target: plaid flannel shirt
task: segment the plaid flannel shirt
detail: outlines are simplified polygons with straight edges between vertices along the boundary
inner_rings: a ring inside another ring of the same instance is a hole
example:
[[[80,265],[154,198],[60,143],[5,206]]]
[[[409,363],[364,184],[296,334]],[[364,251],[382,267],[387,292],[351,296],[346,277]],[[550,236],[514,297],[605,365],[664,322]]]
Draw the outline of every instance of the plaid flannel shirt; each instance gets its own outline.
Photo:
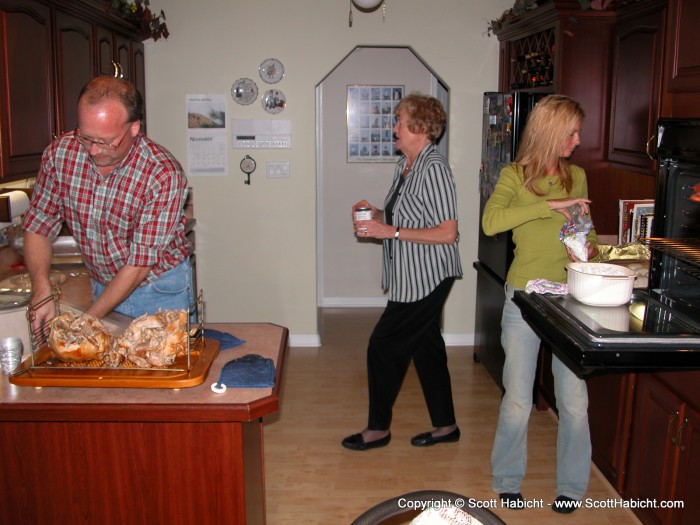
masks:
[[[83,257],[91,278],[106,285],[124,265],[153,267],[144,284],[155,281],[162,273],[178,265],[192,253],[192,247],[185,237],[185,219],[183,207],[187,192],[187,179],[180,164],[168,151],[141,134],[136,137],[130,151],[117,168],[107,177],[102,176],[79,141],[70,132],[51,143],[44,152],[41,166],[32,195],[30,208],[25,215],[24,229],[51,239],[57,238],[64,221],[82,250]]]

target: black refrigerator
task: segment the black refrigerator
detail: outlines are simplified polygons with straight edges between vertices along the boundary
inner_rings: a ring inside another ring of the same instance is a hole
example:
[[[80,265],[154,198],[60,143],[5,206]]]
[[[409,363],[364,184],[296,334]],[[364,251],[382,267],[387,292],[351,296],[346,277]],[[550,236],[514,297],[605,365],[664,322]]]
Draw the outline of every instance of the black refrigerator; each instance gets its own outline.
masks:
[[[503,388],[501,376],[504,360],[504,354],[500,341],[500,325],[504,299],[504,286],[507,272],[513,257],[513,245],[511,232],[490,236],[484,235],[480,222],[484,207],[496,184],[502,168],[514,160],[519,142],[529,111],[542,95],[538,96],[522,92],[506,93],[486,92],[483,99],[482,126],[482,150],[479,177],[480,209],[479,214],[478,259],[473,265],[477,272],[474,360],[482,363],[501,389]]]

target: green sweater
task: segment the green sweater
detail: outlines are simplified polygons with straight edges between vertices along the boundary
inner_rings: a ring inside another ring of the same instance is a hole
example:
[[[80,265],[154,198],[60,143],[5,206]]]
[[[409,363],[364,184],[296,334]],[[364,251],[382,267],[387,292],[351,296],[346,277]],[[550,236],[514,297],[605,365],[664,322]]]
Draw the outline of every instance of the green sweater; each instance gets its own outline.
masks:
[[[538,196],[524,188],[523,168],[511,164],[502,169],[494,191],[486,203],[482,218],[482,227],[485,235],[493,235],[510,230],[513,230],[514,252],[514,259],[508,271],[507,281],[516,288],[524,288],[529,280],[540,278],[562,283],[566,282],[566,265],[569,261],[565,245],[560,241],[560,231],[567,218],[560,212],[549,209],[547,200],[571,197],[588,197],[586,176],[583,169],[574,165],[570,166],[573,184],[570,194],[558,182],[550,187],[547,180],[540,181],[540,189],[544,191],[544,195]],[[591,230],[587,239],[592,243],[596,243],[595,231]]]

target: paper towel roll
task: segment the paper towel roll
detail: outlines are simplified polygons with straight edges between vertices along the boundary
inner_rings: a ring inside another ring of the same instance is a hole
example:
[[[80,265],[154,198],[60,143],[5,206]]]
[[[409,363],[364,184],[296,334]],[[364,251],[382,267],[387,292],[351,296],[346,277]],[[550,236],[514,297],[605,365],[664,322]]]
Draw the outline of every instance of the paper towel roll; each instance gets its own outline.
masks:
[[[13,218],[23,215],[29,207],[29,197],[24,191],[11,191],[1,194],[9,199],[9,203],[10,217]]]

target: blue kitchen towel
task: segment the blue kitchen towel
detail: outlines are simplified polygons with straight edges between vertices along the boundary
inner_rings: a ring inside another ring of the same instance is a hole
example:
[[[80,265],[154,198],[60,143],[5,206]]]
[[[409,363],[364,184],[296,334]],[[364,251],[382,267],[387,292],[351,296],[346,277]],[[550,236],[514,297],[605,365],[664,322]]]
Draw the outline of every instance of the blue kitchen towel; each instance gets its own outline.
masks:
[[[225,391],[226,387],[251,388],[268,388],[274,386],[275,372],[275,368],[273,360],[256,354],[248,354],[226,363],[222,369],[218,382],[212,385],[212,390],[219,393]]]
[[[216,330],[205,328],[204,331],[204,337],[218,341],[220,344],[220,350],[224,350],[236,347],[241,345],[246,342],[228,333],[223,332]]]

